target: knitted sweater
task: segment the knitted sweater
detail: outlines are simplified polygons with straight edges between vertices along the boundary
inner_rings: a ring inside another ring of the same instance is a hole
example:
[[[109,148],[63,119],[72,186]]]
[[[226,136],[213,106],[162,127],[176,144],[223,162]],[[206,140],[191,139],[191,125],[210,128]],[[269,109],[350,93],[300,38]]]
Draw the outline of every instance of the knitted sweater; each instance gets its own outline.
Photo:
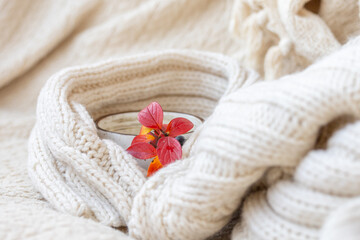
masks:
[[[247,189],[265,175],[274,175],[273,171],[265,172],[270,168],[276,168],[279,172],[267,185],[268,190],[251,194],[244,204],[242,220],[233,238],[268,239],[318,239],[323,225],[327,218],[331,219],[331,212],[360,195],[357,142],[360,92],[360,37],[342,49],[312,66],[299,74],[288,76],[273,82],[259,82],[258,74],[240,68],[236,62],[223,56],[192,51],[174,51],[144,55],[125,59],[111,61],[96,65],[69,69],[53,76],[44,87],[39,97],[37,113],[38,118],[29,143],[29,173],[35,185],[47,200],[61,211],[96,219],[104,224],[115,226],[127,225],[131,236],[137,239],[202,239],[218,231],[229,219],[232,213],[238,206]],[[144,104],[150,99],[157,99],[166,110],[184,111],[205,117],[219,99],[215,108],[200,130],[195,133],[185,147],[185,159],[169,165],[147,180],[134,160],[124,149],[110,141],[99,139],[91,116],[115,111],[132,110]],[[321,149],[316,141],[319,135],[327,134],[324,145]],[[332,123],[340,129],[333,134],[335,127],[321,129]],[[335,219],[335,226],[345,224]],[[358,227],[360,221],[352,221]],[[352,213],[344,218],[355,217]]]
[[[0,239],[12,240],[31,239],[77,239],[130,239],[118,229],[113,229],[95,221],[77,217],[56,210],[53,205],[46,200],[33,185],[28,175],[27,167],[28,157],[28,139],[35,122],[37,100],[40,90],[48,79],[57,72],[67,67],[94,63],[112,58],[117,58],[167,48],[194,49],[218,52],[230,55],[237,47],[228,31],[228,26],[231,16],[232,2],[200,0],[172,0],[168,1],[146,0],[119,1],[115,0],[66,0],[62,1],[20,0],[0,1],[0,143]]]
[[[357,1],[350,1],[340,7],[333,1],[322,2],[317,14],[311,13],[302,1],[293,1],[294,5],[265,5],[260,1],[237,1],[235,5],[226,1],[134,1],[119,3],[115,1],[66,1],[61,3],[38,1],[20,1],[0,2],[0,28],[4,37],[0,38],[0,88],[0,239],[203,239],[220,230],[231,218],[234,211],[240,207],[242,214],[232,234],[232,239],[326,239],[354,239],[359,233],[359,178],[357,140],[359,109],[359,37],[338,50],[359,28]],[[99,139],[93,120],[107,113],[141,109],[153,100],[159,101],[166,109],[196,114],[206,119],[203,125],[184,146],[184,159],[166,167],[149,179],[126,152],[111,141]],[[249,41],[271,38],[271,44],[252,45],[255,50],[262,45],[261,50],[240,58],[240,63],[225,55],[189,50],[153,51],[166,48],[193,48],[237,56],[250,47],[242,42],[236,44],[226,30],[232,9],[232,34],[238,36],[234,26],[240,29],[248,24],[238,16],[239,8],[246,18],[263,8],[267,11],[268,29],[279,29],[271,32],[252,26],[256,36],[245,34]],[[313,62],[331,53],[304,71],[273,81],[263,82],[257,73],[242,66],[252,67],[267,79],[275,79],[282,75],[301,70]],[[292,28],[316,22],[317,29],[300,31]],[[130,236],[110,227],[128,226]],[[36,123],[28,143],[27,139],[34,122],[37,97]],[[122,56],[149,50],[153,52],[123,58]],[[247,65],[253,56],[260,61],[258,65]],[[264,61],[268,53],[281,61]],[[278,42],[281,51],[270,54]],[[277,13],[296,20],[288,22]],[[38,98],[39,89],[46,83]],[[332,21],[334,14],[339,21]],[[278,18],[287,26],[280,25]]]

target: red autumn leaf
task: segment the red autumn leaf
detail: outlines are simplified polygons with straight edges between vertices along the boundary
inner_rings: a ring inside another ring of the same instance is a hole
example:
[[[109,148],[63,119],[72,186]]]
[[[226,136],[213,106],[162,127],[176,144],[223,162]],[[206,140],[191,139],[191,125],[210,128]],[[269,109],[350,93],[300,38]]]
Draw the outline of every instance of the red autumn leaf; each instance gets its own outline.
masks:
[[[169,133],[169,136],[174,137],[186,133],[192,129],[194,125],[193,124],[192,122],[185,118],[183,118],[179,117],[179,118],[172,119],[169,123],[167,127],[166,132]]]
[[[142,142],[148,143],[154,140],[155,138],[154,136],[150,134],[145,134],[147,135],[137,135],[133,140],[131,144],[131,145]]]
[[[148,168],[147,175],[147,177],[149,177],[154,173],[161,168],[162,168],[162,165],[159,160],[158,156],[156,156],[150,164]]]
[[[162,129],[165,133],[168,126],[168,124],[164,124],[162,125]]]
[[[157,155],[156,152],[156,150],[151,144],[143,142],[139,142],[132,145],[127,149],[127,152],[136,158],[141,159],[148,159],[153,157]]]
[[[159,103],[155,102],[153,102],[150,104],[145,108],[139,112],[138,117],[139,122],[144,126],[148,128],[159,129],[163,128],[162,127],[163,117],[163,111]]]
[[[157,154],[162,165],[166,165],[175,161],[176,160],[181,159],[182,155],[182,149],[180,144],[175,138],[171,137],[163,137],[159,139],[157,147]]]

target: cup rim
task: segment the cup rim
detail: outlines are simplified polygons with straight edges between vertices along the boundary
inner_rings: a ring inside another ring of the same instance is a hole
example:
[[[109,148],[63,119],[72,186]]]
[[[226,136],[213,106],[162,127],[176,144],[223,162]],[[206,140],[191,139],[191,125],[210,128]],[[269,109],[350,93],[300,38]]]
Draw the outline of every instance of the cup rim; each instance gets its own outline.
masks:
[[[108,114],[100,117],[96,120],[95,119],[95,124],[97,129],[108,133],[121,135],[130,136],[137,136],[133,134],[122,133],[120,133],[113,131],[111,131],[101,128],[98,123],[103,119],[107,117],[120,114],[131,113],[138,113],[138,111],[129,111],[125,112],[120,112]],[[202,124],[204,121],[204,119],[203,118],[196,115],[182,112],[172,111],[162,111],[165,113],[176,113],[189,115],[194,117],[200,120]]]

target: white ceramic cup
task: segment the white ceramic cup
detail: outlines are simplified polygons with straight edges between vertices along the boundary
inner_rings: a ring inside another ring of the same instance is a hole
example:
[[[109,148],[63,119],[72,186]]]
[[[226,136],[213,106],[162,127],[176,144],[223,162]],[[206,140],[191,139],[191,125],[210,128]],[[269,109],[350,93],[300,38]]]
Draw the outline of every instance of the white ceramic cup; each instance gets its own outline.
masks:
[[[123,113],[118,113],[104,116],[98,119],[96,123],[97,128],[99,137],[103,139],[109,139],[113,141],[125,149],[129,147],[134,137],[140,133],[141,125],[137,119],[138,112],[125,112]],[[185,139],[188,139],[198,126],[202,124],[203,120],[200,118],[193,115],[182,113],[174,112],[170,112],[164,111],[164,124],[168,123],[173,119],[178,117],[182,117],[187,119],[191,121],[195,126],[187,133],[182,135]],[[152,159],[143,160],[141,159],[137,159],[139,165],[145,169],[147,169],[152,160]]]

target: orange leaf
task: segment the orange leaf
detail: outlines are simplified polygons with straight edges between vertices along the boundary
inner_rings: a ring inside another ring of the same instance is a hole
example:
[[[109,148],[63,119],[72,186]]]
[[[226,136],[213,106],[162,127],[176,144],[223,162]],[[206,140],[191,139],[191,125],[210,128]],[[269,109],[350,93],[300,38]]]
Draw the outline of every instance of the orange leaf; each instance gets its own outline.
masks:
[[[143,135],[147,134],[153,130],[152,128],[148,128],[144,126],[142,126],[140,131],[139,135]]]
[[[158,156],[156,156],[150,164],[148,168],[147,177],[149,177],[162,167],[162,165],[159,160]]]

